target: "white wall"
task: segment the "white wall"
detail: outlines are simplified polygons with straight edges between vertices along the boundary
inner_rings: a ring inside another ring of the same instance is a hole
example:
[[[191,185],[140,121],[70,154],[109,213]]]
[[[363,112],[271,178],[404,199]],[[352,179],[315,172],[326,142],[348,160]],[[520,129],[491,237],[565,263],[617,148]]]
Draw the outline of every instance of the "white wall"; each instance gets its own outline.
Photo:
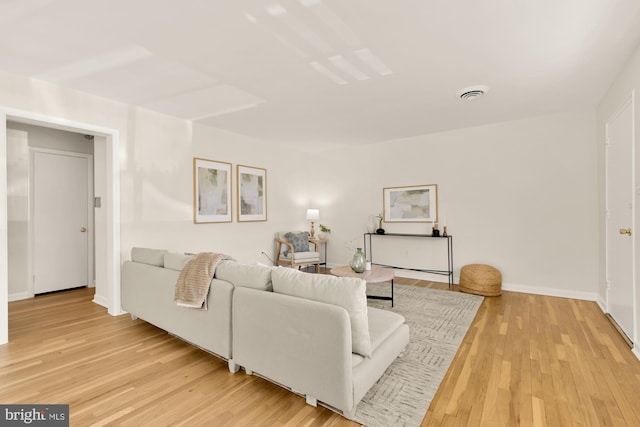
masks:
[[[7,188],[7,167],[6,120],[0,120],[0,345],[5,344],[8,340],[8,249],[7,245],[8,237],[7,200],[8,195]]]
[[[122,237],[123,257],[128,258],[131,246],[145,246],[188,252],[209,251],[227,253],[242,262],[270,262],[260,253],[265,250],[271,257],[274,250],[274,232],[283,229],[307,227],[304,221],[308,200],[307,164],[303,160],[303,153],[281,149],[270,144],[233,134],[146,111],[138,111],[135,133],[128,135],[129,142],[122,157]],[[193,224],[193,173],[192,162],[194,157],[232,163],[232,174],[233,223]],[[267,169],[267,200],[268,222],[237,222],[236,168],[238,164]]]
[[[108,220],[107,205],[109,201],[107,186],[107,167],[105,159],[107,158],[107,138],[103,136],[96,136],[94,139],[93,149],[94,157],[94,197],[99,197],[101,200],[101,207],[94,209],[94,254],[95,260],[104,260],[108,258],[107,241]],[[109,306],[109,287],[107,282],[109,274],[106,263],[102,262],[95,262],[95,280],[96,278],[94,301],[103,306]]]
[[[635,275],[634,280],[636,313],[635,318],[635,332],[640,331],[640,318],[637,314],[637,310],[640,305],[640,286],[638,274],[640,274],[640,261],[637,252],[640,247],[640,233],[636,232],[640,229],[640,208],[638,204],[640,193],[640,107],[638,103],[638,92],[640,88],[640,46],[630,58],[598,106],[597,117],[598,167],[600,188],[599,221],[602,225],[600,238],[603,243],[599,256],[600,273],[598,291],[600,304],[605,307],[606,295],[606,283],[605,270],[606,254],[604,249],[605,197],[605,127],[607,122],[629,97],[633,95],[635,106],[634,126],[635,150],[635,164],[634,187],[636,191],[634,212],[635,216],[631,227],[634,232],[633,236],[636,253],[635,259]],[[638,336],[632,337],[637,343]],[[637,356],[640,357],[640,353],[636,352]]]
[[[437,184],[440,220],[447,216],[448,233],[454,236],[454,257],[456,278],[462,265],[478,262],[493,265],[503,271],[503,288],[523,291],[588,299],[595,299],[597,294],[598,260],[598,181],[596,171],[595,110],[571,112],[423,136],[380,144],[360,150],[346,150],[338,155],[338,164],[330,169],[341,173],[336,179],[325,174],[330,185],[337,187],[332,215],[340,219],[334,227],[346,234],[332,233],[329,261],[334,264],[346,263],[366,228],[367,216],[382,211],[382,188],[389,187],[428,184]],[[426,242],[424,252],[416,248],[399,254],[409,263],[427,265],[426,259],[445,255],[444,249],[432,250]],[[383,227],[389,232],[427,233],[427,224],[387,224]],[[402,274],[415,277],[415,272]]]
[[[12,129],[7,125],[7,211],[8,241],[7,245],[8,253],[8,289],[9,301],[26,298],[34,295],[29,290],[29,254],[28,250],[29,224],[29,157],[28,136],[27,132]]]

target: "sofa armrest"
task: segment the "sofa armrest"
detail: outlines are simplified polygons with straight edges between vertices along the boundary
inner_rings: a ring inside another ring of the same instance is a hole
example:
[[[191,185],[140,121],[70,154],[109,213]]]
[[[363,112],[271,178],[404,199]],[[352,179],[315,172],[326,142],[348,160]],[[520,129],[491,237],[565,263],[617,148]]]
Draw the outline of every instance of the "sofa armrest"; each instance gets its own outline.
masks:
[[[294,391],[314,398],[343,411],[350,411],[353,407],[353,392],[352,353],[350,319],[346,310],[338,306],[275,293],[236,287],[233,299],[233,361],[237,364],[290,388]]]

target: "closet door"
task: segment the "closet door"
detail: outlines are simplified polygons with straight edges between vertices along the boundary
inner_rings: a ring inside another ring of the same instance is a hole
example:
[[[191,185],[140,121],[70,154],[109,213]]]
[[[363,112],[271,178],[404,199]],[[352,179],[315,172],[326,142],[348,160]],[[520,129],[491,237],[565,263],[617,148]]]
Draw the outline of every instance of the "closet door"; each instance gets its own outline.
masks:
[[[607,284],[608,288],[607,303],[609,314],[629,340],[633,341],[634,333],[633,243],[632,234],[635,230],[631,229],[633,217],[633,177],[632,173],[633,161],[632,153],[633,135],[633,107],[630,99],[616,115],[607,122],[606,169],[606,208],[607,212],[606,227]]]
[[[88,211],[89,203],[89,159],[87,155],[65,154],[33,151],[33,210],[34,238],[34,289],[36,294],[84,286],[89,285],[89,236],[90,228]]]

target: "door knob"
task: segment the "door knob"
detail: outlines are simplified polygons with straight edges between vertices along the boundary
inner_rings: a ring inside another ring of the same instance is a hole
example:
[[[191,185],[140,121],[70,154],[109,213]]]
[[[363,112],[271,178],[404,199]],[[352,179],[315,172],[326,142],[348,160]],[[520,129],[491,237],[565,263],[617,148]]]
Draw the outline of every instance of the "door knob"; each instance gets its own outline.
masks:
[[[82,227],[81,226],[80,231],[84,233],[85,232],[88,230],[84,227]],[[621,231],[622,233],[622,230]]]
[[[631,233],[631,228],[626,228],[628,229],[621,229],[620,228],[619,233],[623,235],[625,234],[631,236],[632,232]]]

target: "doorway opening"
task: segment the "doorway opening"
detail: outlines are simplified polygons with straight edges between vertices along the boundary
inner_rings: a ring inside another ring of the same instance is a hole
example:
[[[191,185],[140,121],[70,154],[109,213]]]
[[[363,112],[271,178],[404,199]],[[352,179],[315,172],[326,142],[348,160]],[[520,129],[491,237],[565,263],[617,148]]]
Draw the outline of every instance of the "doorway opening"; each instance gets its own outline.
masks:
[[[7,168],[6,149],[6,127],[7,121],[27,124],[85,134],[94,136],[95,150],[94,157],[95,163],[96,195],[102,198],[102,208],[96,211],[95,220],[95,249],[96,257],[95,274],[96,282],[94,302],[107,308],[109,314],[118,315],[123,313],[120,303],[120,164],[119,159],[120,143],[118,130],[29,112],[13,110],[0,110],[0,176],[6,177]],[[3,272],[0,276],[0,345],[8,342],[8,279],[7,226],[7,181],[3,177],[0,181],[0,268]]]

